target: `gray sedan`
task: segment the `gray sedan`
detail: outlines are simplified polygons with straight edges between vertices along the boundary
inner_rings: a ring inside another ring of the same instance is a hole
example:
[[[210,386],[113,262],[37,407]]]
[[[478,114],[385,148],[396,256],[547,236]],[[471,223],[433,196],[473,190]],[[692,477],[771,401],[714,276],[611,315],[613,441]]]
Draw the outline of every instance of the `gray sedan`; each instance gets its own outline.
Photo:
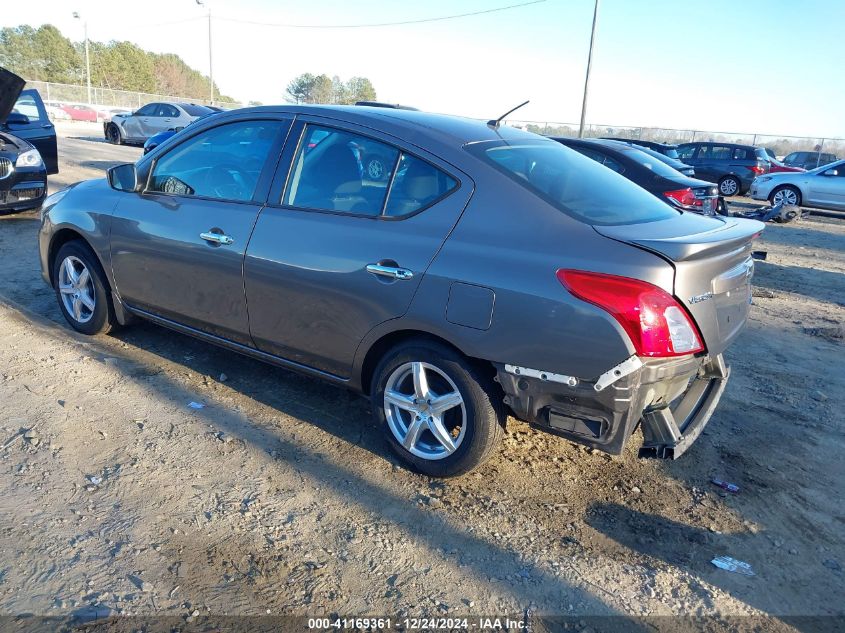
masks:
[[[42,270],[68,323],[79,332],[95,335],[139,317],[241,353],[347,387],[367,396],[388,443],[407,464],[434,477],[468,472],[495,453],[509,412],[540,429],[618,455],[636,428],[642,429],[642,456],[679,457],[701,433],[724,390],[729,371],[722,356],[747,321],[752,270],[751,244],[764,225],[750,220],[706,217],[673,209],[613,171],[553,141],[516,129],[422,112],[364,107],[289,106],[245,109],[202,119],[134,163],[112,168],[108,179],[83,182],[54,194],[44,203],[39,241]],[[363,167],[362,146],[382,156],[388,172],[376,179]]]
[[[845,210],[845,159],[805,172],[781,172],[768,174],[755,178],[751,187],[751,197],[758,200],[768,200],[774,205],[782,204],[798,206],[806,206],[837,210]]]
[[[217,112],[218,111],[203,105],[181,102],[153,102],[145,105],[132,113],[114,114],[109,121],[104,122],[104,134],[106,139],[114,144],[131,143],[143,143],[149,138],[161,132],[168,131],[179,131],[192,122],[201,117]]]

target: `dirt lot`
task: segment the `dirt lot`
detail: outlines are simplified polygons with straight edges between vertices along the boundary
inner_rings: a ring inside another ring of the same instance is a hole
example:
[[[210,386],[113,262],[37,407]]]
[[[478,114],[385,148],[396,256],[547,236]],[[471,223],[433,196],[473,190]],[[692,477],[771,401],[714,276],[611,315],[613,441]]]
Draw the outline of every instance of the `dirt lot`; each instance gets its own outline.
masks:
[[[93,339],[77,336],[63,323],[53,295],[40,278],[36,253],[37,213],[0,217],[0,615],[169,615],[184,618],[209,615],[497,615],[526,613],[575,616],[572,626],[601,629],[602,620],[582,620],[596,615],[773,615],[765,628],[810,630],[810,624],[790,616],[845,616],[845,415],[845,323],[845,221],[824,218],[768,227],[758,247],[769,252],[767,261],[758,263],[751,323],[728,355],[734,373],[717,413],[696,445],[678,462],[638,461],[634,445],[620,458],[593,453],[510,420],[503,450],[476,474],[440,483],[407,471],[390,457],[363,399],[333,387],[220,350],[146,323]],[[105,145],[96,126],[68,125],[60,130],[61,171],[52,187],[100,174],[107,165],[136,159],[140,149]],[[755,577],[718,570],[710,561],[723,554],[751,563]],[[740,485],[739,494],[728,494],[709,482],[716,476]],[[832,618],[812,625],[834,628]]]

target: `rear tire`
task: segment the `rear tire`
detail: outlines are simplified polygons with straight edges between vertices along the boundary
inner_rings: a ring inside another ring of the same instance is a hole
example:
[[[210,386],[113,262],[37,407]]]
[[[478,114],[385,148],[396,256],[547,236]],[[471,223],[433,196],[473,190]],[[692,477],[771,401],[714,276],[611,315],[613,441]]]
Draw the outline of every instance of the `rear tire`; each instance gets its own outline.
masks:
[[[786,185],[775,188],[772,192],[769,199],[772,205],[776,206],[781,203],[785,206],[800,206],[802,201],[801,192],[793,186],[789,185]]]
[[[489,458],[500,444],[504,433],[505,415],[501,397],[496,390],[492,378],[453,349],[442,344],[425,340],[414,340],[402,344],[388,352],[375,370],[371,393],[374,418],[381,427],[391,448],[401,460],[417,471],[433,477],[451,477],[471,471]]]
[[[734,176],[726,176],[719,181],[718,185],[721,195],[726,196],[732,196],[740,194],[741,182]]]
[[[75,240],[66,243],[60,248],[53,262],[53,284],[60,310],[67,321],[76,331],[88,335],[94,335],[110,331],[117,323],[110,297],[110,290],[106,276],[97,258],[89,246],[80,240]]]

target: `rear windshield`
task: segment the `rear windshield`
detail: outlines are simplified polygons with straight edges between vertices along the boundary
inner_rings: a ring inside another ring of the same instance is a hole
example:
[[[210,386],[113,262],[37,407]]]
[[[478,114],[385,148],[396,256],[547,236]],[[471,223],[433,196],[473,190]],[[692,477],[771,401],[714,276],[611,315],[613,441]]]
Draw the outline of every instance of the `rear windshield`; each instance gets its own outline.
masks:
[[[676,148],[666,148],[662,153],[668,157],[671,158],[678,160],[679,156],[678,152]]]
[[[186,104],[181,104],[181,106],[189,116],[204,116],[215,112],[217,111],[212,109],[205,106],[193,104]]]
[[[554,141],[507,144],[504,140],[468,144],[466,149],[571,217],[591,225],[617,225],[650,222],[674,217],[679,213],[646,191],[612,170]]]

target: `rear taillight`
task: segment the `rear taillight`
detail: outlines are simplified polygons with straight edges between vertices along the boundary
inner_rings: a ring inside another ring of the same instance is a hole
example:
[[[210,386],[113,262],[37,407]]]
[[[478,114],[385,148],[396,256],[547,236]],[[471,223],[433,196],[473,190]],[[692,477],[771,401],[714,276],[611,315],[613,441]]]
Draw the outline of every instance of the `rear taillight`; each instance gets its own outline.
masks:
[[[663,192],[663,195],[671,199],[683,207],[700,206],[702,205],[702,201],[696,197],[694,191],[690,188]]]
[[[561,269],[556,272],[558,279],[568,291],[578,298],[610,313],[630,336],[638,356],[657,357],[669,357],[702,352],[704,348],[695,326],[681,304],[671,295],[657,286],[636,279],[600,273]]]
[[[768,168],[758,165],[754,165],[756,166],[750,166],[749,169],[757,176],[761,175],[768,172]]]

